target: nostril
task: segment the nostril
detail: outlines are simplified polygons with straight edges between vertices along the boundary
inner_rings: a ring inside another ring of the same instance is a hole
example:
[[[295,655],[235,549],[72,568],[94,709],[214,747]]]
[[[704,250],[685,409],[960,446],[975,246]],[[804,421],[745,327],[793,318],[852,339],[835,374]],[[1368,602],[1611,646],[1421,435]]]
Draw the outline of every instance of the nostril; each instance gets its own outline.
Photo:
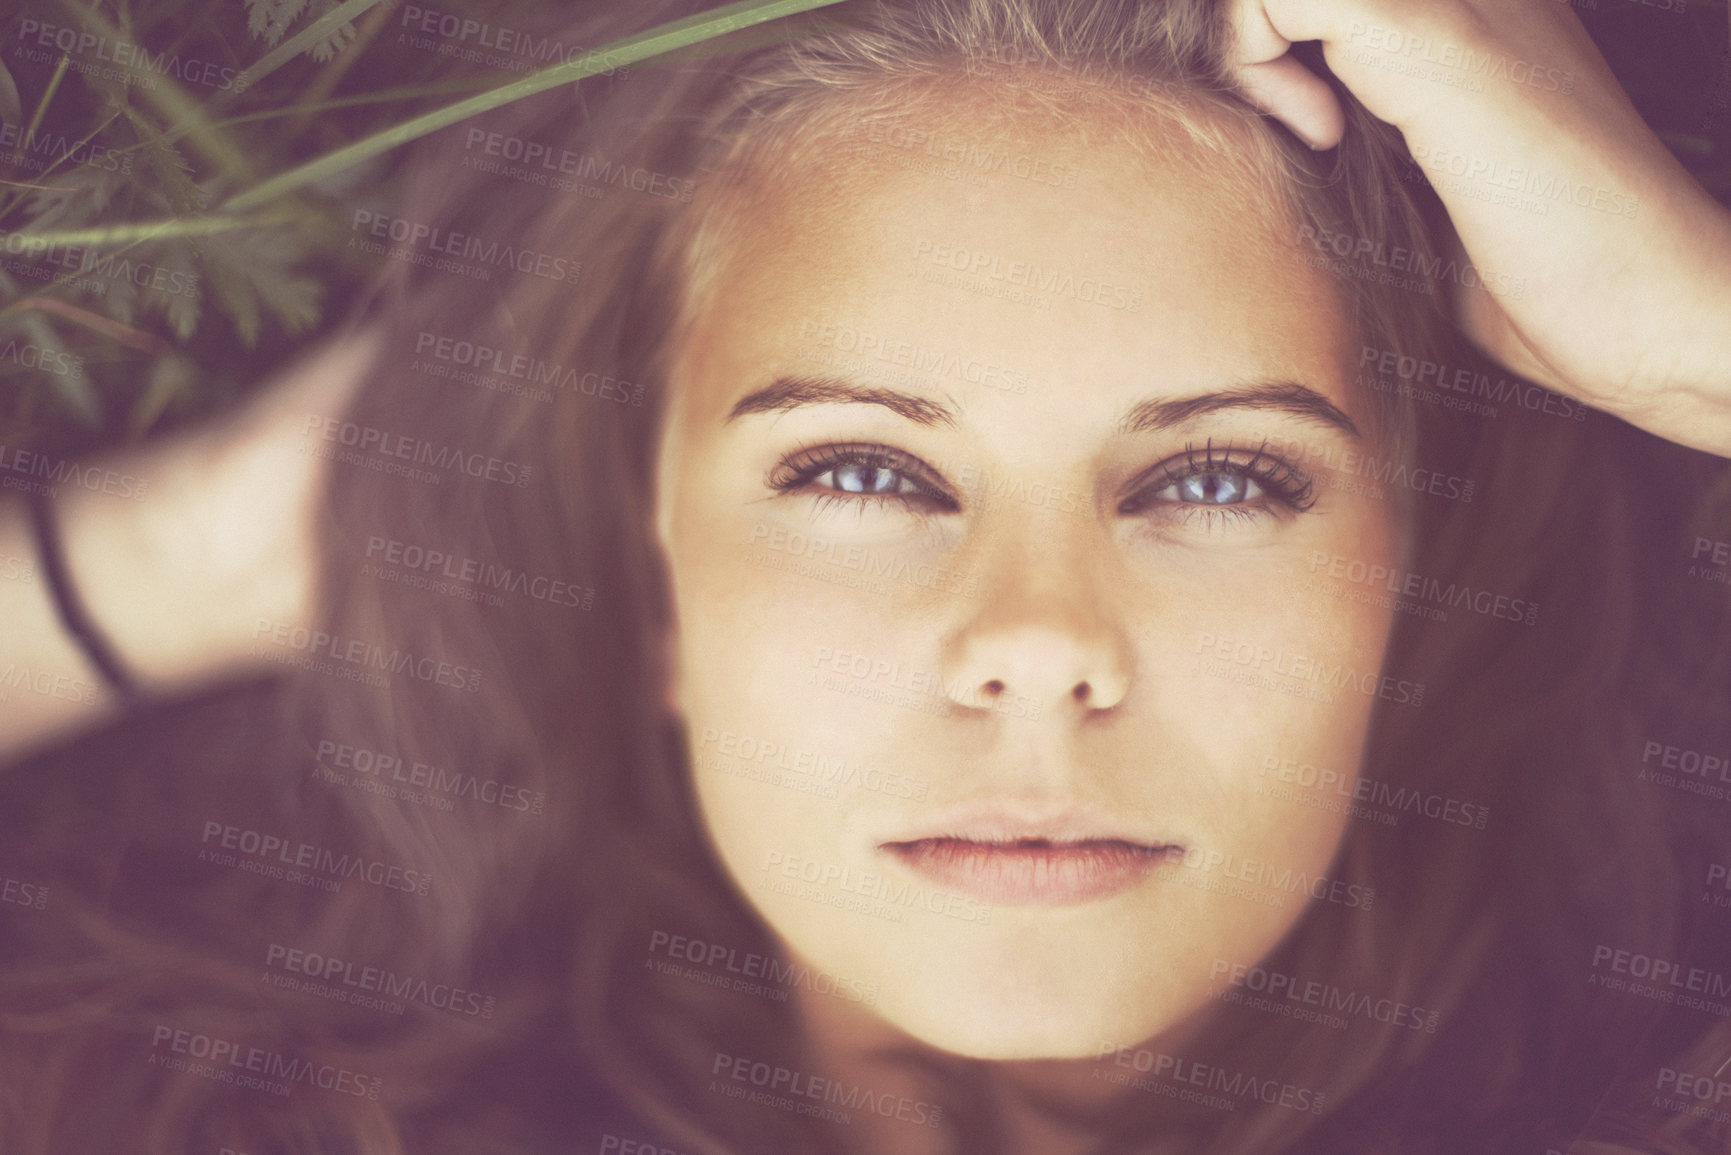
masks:
[[[1091,693],[1091,688],[1089,683],[1085,681],[1079,683],[1073,688],[1072,693],[1075,700],[1079,702],[1086,702]]]
[[[1003,694],[1005,690],[1005,684],[1000,680],[994,679],[985,683],[982,688],[986,694],[995,697]]]

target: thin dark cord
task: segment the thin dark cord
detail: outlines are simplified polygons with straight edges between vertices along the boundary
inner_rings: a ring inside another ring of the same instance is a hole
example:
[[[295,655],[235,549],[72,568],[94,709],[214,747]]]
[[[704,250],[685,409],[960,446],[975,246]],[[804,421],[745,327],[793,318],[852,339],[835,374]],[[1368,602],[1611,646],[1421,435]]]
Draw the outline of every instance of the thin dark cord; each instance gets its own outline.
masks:
[[[109,641],[95,625],[78,595],[69,574],[58,526],[48,496],[38,491],[32,491],[28,504],[37,549],[47,577],[56,611],[66,631],[72,636],[111,689],[130,705],[141,701],[144,695]]]

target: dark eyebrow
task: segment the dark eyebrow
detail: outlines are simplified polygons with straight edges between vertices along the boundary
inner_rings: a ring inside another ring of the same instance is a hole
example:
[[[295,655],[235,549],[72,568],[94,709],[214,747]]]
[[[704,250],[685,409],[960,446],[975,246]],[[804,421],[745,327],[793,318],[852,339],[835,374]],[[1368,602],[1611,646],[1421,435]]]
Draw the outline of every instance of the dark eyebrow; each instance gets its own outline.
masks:
[[[859,403],[880,405],[918,424],[955,426],[957,417],[953,410],[937,402],[889,389],[859,386],[829,378],[781,377],[768,386],[746,395],[733,406],[726,420],[731,421],[746,414],[785,412],[804,405],[828,403]]]
[[[1318,391],[1297,383],[1277,382],[1240,389],[1208,393],[1185,398],[1144,401],[1134,407],[1119,425],[1122,431],[1129,433],[1161,430],[1204,414],[1231,408],[1246,408],[1283,411],[1305,420],[1335,427],[1355,438],[1363,437],[1350,417]]]
[[[1281,382],[1184,398],[1143,401],[1132,409],[1120,423],[1121,431],[1131,433],[1161,430],[1210,412],[1233,408],[1271,409],[1337,428],[1357,439],[1362,436],[1353,420],[1318,391],[1297,383]],[[782,413],[805,405],[829,403],[877,404],[921,425],[956,425],[955,411],[937,402],[889,389],[859,386],[829,378],[783,377],[741,398],[730,410],[727,421],[752,413]]]

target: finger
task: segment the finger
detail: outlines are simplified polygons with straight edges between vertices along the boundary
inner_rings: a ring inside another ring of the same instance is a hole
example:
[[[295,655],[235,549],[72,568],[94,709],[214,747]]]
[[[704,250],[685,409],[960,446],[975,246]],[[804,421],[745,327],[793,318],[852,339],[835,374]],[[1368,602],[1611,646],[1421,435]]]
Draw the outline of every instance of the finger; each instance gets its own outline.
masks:
[[[1258,7],[1262,9],[1262,18],[1276,34],[1294,42],[1316,40],[1331,44],[1346,40],[1355,24],[1361,24],[1366,17],[1362,4],[1337,0],[1257,0]]]
[[[1330,88],[1288,53],[1292,42],[1273,25],[1262,0],[1232,0],[1227,17],[1233,33],[1233,44],[1228,60],[1231,76],[1248,102],[1282,122],[1315,149],[1333,148],[1344,134],[1344,114]]]
[[[1235,70],[1244,66],[1265,63],[1285,56],[1292,42],[1275,29],[1261,0],[1231,0],[1227,19],[1233,35],[1233,43],[1227,62]]]
[[[1287,55],[1268,62],[1242,65],[1235,69],[1233,75],[1243,95],[1252,105],[1277,118],[1314,149],[1330,149],[1341,143],[1345,128],[1344,113],[1338,100],[1329,86],[1294,57]]]

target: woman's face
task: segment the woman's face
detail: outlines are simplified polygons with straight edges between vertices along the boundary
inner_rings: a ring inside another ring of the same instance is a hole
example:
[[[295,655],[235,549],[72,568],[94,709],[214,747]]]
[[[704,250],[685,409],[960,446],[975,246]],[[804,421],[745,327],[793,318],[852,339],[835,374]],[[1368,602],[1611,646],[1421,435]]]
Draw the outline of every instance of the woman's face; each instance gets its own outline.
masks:
[[[814,149],[825,164],[783,164],[754,194],[675,362],[658,482],[657,530],[671,569],[677,619],[672,703],[687,724],[695,788],[716,850],[740,890],[800,961],[866,991],[887,1022],[934,1046],[985,1059],[1080,1057],[1157,1034],[1200,1007],[1222,966],[1259,961],[1314,901],[1353,902],[1326,878],[1345,823],[1341,813],[1268,792],[1283,762],[1357,772],[1389,626],[1388,611],[1336,598],[1308,578],[1318,555],[1392,564],[1395,521],[1382,497],[1334,484],[1316,462],[1374,450],[1351,429],[1368,425],[1350,389],[1356,346],[1332,287],[1297,257],[1292,222],[1164,122],[1143,125],[1157,148],[1138,152],[1099,124],[1094,144],[1040,115],[991,131],[964,111],[930,111]]]

